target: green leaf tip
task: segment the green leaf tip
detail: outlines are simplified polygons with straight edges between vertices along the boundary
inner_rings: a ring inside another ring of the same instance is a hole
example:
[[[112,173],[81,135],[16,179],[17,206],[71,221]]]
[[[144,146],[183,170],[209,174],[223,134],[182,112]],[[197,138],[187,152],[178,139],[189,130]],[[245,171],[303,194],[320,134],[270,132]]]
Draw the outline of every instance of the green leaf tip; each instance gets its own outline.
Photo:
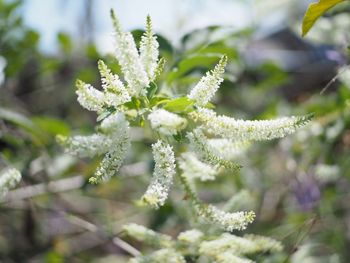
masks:
[[[146,30],[147,34],[152,34],[152,23],[151,16],[148,14],[146,18]]]
[[[344,2],[347,0],[318,0],[320,1],[310,4],[307,10],[303,19],[302,26],[302,37],[304,37],[310,30],[316,22],[323,14],[336,5],[342,2]]]
[[[110,14],[112,21],[113,26],[117,33],[121,33],[122,31],[121,26],[117,17],[114,10],[112,8],[110,11]]]

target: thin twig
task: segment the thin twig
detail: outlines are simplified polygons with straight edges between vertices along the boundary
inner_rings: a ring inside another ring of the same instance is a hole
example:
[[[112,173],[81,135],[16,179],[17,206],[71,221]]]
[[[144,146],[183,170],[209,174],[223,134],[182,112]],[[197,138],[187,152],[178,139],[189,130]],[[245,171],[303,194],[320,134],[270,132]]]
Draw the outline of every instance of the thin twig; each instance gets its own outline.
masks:
[[[339,73],[338,71],[338,74],[329,81],[325,87],[321,90],[320,95],[322,95],[330,86],[336,82],[340,76],[341,75],[350,67],[350,65],[346,65],[346,67],[345,65]]]

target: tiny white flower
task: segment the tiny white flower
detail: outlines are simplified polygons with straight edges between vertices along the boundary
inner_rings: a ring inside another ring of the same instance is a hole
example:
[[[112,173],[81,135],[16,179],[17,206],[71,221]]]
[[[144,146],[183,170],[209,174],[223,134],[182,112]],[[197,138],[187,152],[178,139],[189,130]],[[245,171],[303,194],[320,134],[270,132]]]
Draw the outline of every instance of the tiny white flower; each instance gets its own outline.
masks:
[[[255,120],[251,121],[245,120],[239,120],[225,116],[217,116],[215,112],[209,109],[200,108],[197,112],[193,113],[192,117],[196,120],[203,122],[205,127],[209,133],[233,140],[248,141],[254,141],[269,140],[277,138],[282,138],[289,134],[294,133],[299,128],[310,122],[310,117],[306,116],[296,117],[285,117],[273,120]]]
[[[156,37],[152,31],[152,24],[150,16],[147,16],[146,30],[144,34],[141,38],[140,49],[140,57],[148,76],[149,80],[152,81],[154,80],[156,71],[158,65],[158,61],[159,51],[158,52],[159,45]]]
[[[240,169],[240,165],[222,158],[221,157],[216,155],[214,150],[212,148],[207,142],[207,138],[204,134],[201,128],[197,128],[191,132],[187,133],[187,138],[189,139],[190,145],[189,145],[192,151],[194,151],[201,161],[205,162],[213,166],[219,166],[232,170],[236,170]]]
[[[246,229],[248,224],[253,222],[256,214],[252,211],[247,212],[243,211],[235,212],[231,213],[223,211],[212,205],[204,206],[197,207],[198,213],[203,219],[211,223],[215,224],[219,227],[227,231],[242,230]]]
[[[174,153],[171,146],[159,140],[158,142],[152,145],[153,154],[155,163],[155,166],[151,182],[145,194],[143,195],[142,200],[146,203],[155,208],[160,208],[158,207],[163,206],[168,196],[168,193],[173,180],[173,176],[175,175],[175,160]]]
[[[111,139],[108,135],[102,134],[93,134],[86,136],[78,135],[70,137],[61,136],[57,136],[57,141],[65,147],[65,152],[82,157],[92,157],[96,155],[101,155],[108,151],[111,144]]]
[[[126,88],[119,78],[118,75],[111,73],[110,69],[108,68],[102,60],[101,59],[98,63],[98,67],[101,75],[102,86],[104,90],[104,102],[109,106],[113,106],[117,108],[119,106],[131,100],[131,98]]]
[[[89,179],[90,182],[95,183],[108,180],[117,173],[123,162],[127,152],[130,147],[130,143],[129,124],[125,119],[124,114],[120,113],[116,113],[111,115],[104,120],[101,125],[102,130],[108,131],[111,139],[111,143],[106,149],[108,150],[105,155],[96,171],[94,176]]]
[[[187,152],[182,154],[180,159],[179,160],[179,166],[183,172],[184,175],[188,178],[198,178],[202,181],[204,181],[215,180],[216,176],[218,173],[218,167],[214,167],[210,165],[200,161],[196,156],[196,155],[190,152]]]
[[[87,84],[79,80],[77,80],[76,85],[77,88],[76,93],[78,96],[78,101],[82,107],[83,107],[88,110],[92,111],[96,111],[98,112],[102,110],[104,103],[104,93],[94,88],[89,84]]]
[[[157,109],[148,115],[148,118],[152,128],[158,131],[162,134],[168,136],[174,135],[186,127],[187,123],[186,119],[181,117],[174,113],[169,112],[163,109]]]
[[[125,79],[128,84],[128,90],[130,95],[134,96],[145,95],[145,89],[149,84],[149,79],[142,63],[133,37],[130,32],[124,32],[121,27],[118,21],[113,12],[112,14],[113,23],[115,30],[115,47],[116,47],[115,51],[116,57],[121,67]]]
[[[201,79],[197,85],[193,88],[188,96],[189,99],[195,100],[195,104],[198,106],[205,106],[215,94],[223,80],[222,75],[227,62],[227,57],[223,56],[213,70],[207,72],[205,76],[201,78]]]

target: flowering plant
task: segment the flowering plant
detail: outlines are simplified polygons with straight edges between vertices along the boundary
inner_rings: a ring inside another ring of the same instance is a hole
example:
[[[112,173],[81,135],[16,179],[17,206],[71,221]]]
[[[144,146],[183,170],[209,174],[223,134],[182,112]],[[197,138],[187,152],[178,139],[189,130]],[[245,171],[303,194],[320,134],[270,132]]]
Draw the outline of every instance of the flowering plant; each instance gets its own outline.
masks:
[[[95,184],[107,181],[113,176],[117,175],[131,144],[130,129],[136,126],[154,132],[152,149],[155,165],[152,180],[141,199],[142,203],[156,209],[164,205],[168,197],[174,178],[177,177],[195,214],[201,221],[228,232],[246,229],[247,225],[253,222],[255,215],[253,211],[243,211],[227,212],[200,200],[196,193],[195,181],[213,181],[222,173],[235,173],[242,167],[233,160],[237,153],[252,142],[276,139],[293,133],[309,121],[311,116],[287,117],[271,120],[248,121],[225,116],[217,115],[210,102],[223,80],[224,69],[228,58],[223,55],[213,70],[207,72],[191,90],[187,96],[170,96],[166,91],[166,87],[159,89],[156,82],[164,67],[165,60],[159,58],[157,37],[153,34],[150,16],[147,19],[146,30],[141,39],[139,51],[131,33],[124,31],[112,10],[112,18],[115,31],[115,54],[123,74],[123,80],[113,73],[103,61],[97,62],[101,76],[102,90],[96,89],[80,80],[76,82],[78,101],[82,107],[97,113],[99,123],[96,133],[88,136],[56,137],[70,154],[92,157],[100,154],[103,158],[94,175],[88,182]],[[134,224],[124,226],[125,233],[141,241],[155,245],[159,250],[149,255],[136,257],[130,262],[185,262],[188,256],[205,256],[220,262],[252,262],[242,257],[253,253],[269,251],[277,251],[281,249],[280,243],[268,238],[250,235],[239,237],[228,233],[211,235],[197,229],[191,230],[181,233],[176,241],[170,237]]]

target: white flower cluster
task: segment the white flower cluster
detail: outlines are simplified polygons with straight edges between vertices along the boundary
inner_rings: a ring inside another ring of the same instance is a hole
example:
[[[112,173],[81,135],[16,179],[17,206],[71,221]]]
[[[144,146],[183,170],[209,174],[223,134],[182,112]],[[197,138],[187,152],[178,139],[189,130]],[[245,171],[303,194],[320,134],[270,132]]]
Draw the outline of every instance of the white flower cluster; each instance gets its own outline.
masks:
[[[177,240],[174,240],[169,236],[155,232],[145,227],[134,224],[130,224],[122,228],[126,233],[135,239],[146,243],[159,249],[155,252],[149,255],[144,255],[134,258],[129,262],[187,262],[181,260],[186,257],[191,258],[195,258],[199,256],[206,262],[236,263],[251,263],[255,262],[245,257],[256,254],[270,252],[280,252],[283,248],[281,243],[271,238],[249,234],[242,237],[234,235],[228,233],[224,233],[219,236],[207,236],[201,231],[197,229],[193,229],[183,232],[178,235]]]
[[[181,157],[178,162],[180,167],[183,172],[184,175],[188,178],[193,178],[193,179],[197,178],[203,181],[215,180],[216,176],[218,172],[216,168],[210,165],[199,160],[198,159],[195,154],[194,154],[190,152],[186,152],[181,155]]]
[[[78,135],[72,137],[56,136],[59,143],[65,146],[65,152],[82,157],[92,157],[96,155],[100,155],[105,153],[110,146],[112,137],[104,134],[99,133],[97,134],[93,134],[88,136]]]
[[[101,112],[103,108],[104,102],[104,93],[96,89],[89,84],[87,84],[80,80],[77,80],[76,85],[77,88],[76,93],[78,95],[78,99],[77,99],[81,106],[88,110],[93,111]]]
[[[147,243],[147,244],[159,247],[168,247],[172,245],[172,240],[170,236],[158,233],[141,225],[135,224],[136,223],[131,223],[123,226],[123,230],[125,234],[133,238],[138,241]]]
[[[166,248],[155,251],[151,254],[150,255],[133,258],[128,262],[130,263],[186,263],[186,261],[184,257],[178,252],[174,249],[170,248]]]
[[[156,109],[148,115],[148,118],[151,124],[152,128],[158,131],[162,134],[168,136],[175,135],[180,131],[185,128],[187,124],[187,120],[186,119],[181,117],[174,113],[169,112],[163,109]]]
[[[102,87],[104,90],[104,103],[108,106],[113,106],[116,108],[121,105],[131,100],[131,98],[126,88],[119,78],[118,75],[112,73],[110,69],[107,66],[101,59],[98,63],[98,67],[101,75]]]
[[[189,140],[191,150],[196,153],[196,154],[202,161],[214,166],[219,166],[232,170],[237,170],[241,168],[241,166],[231,161],[226,160],[222,158],[219,156],[215,155],[214,151],[210,145],[208,144],[207,139],[203,132],[200,128],[197,128],[191,132],[187,133],[187,137]]]
[[[234,140],[247,141],[259,141],[285,137],[286,135],[294,133],[299,128],[309,122],[310,118],[305,116],[299,117],[285,117],[273,120],[256,120],[252,121],[242,120],[238,120],[225,116],[217,116],[215,112],[209,109],[200,108],[198,111],[193,113],[192,117],[196,120],[203,122],[207,131],[217,136]]]
[[[13,168],[4,168],[0,173],[0,198],[4,196],[9,190],[13,188],[18,184],[21,179],[21,174],[17,169]]]
[[[112,106],[116,108],[130,101],[132,96],[138,97],[140,95],[145,95],[146,89],[155,78],[158,73],[157,71],[163,61],[158,63],[158,57],[159,53],[158,49],[159,45],[152,31],[150,16],[147,19],[147,26],[146,31],[142,38],[140,45],[140,55],[137,49],[135,42],[131,33],[123,31],[117,19],[112,12],[113,23],[115,28],[115,33],[116,57],[120,65],[125,79],[127,83],[127,88],[115,73],[114,75],[102,60],[98,62],[98,66],[101,76],[103,91],[96,89],[90,85],[78,80],[76,84],[77,88],[78,102],[85,108],[92,111],[102,112],[104,107]]]
[[[222,75],[227,62],[227,57],[223,56],[213,70],[207,72],[205,76],[201,78],[201,79],[197,85],[191,90],[189,95],[187,97],[195,101],[195,105],[200,106],[205,106],[215,94],[223,80]]]
[[[156,143],[152,145],[155,166],[151,182],[145,194],[143,195],[142,200],[146,203],[155,208],[158,208],[164,204],[168,196],[168,193],[173,180],[173,176],[175,175],[175,160],[174,153],[171,146],[167,144],[160,140]]]
[[[265,252],[267,251],[278,252],[283,250],[283,246],[280,242],[268,237],[251,234],[247,234],[242,237],[244,238],[251,241],[255,244],[255,248],[251,251],[248,253],[255,253],[264,251]]]
[[[65,148],[66,152],[77,155],[92,157],[96,155],[105,155],[95,173],[94,177],[90,177],[90,182],[95,183],[107,180],[112,176],[116,174],[120,167],[124,159],[130,144],[129,131],[129,123],[127,122],[123,113],[114,113],[103,120],[101,124],[101,131],[103,132],[87,136],[82,136],[80,135],[67,138],[63,136],[58,136],[57,139]]]
[[[147,30],[141,42],[141,47],[140,51],[141,55],[139,55],[135,42],[131,33],[123,31],[116,17],[112,10],[112,17],[116,36],[115,41],[116,51],[116,55],[125,79],[128,84],[128,91],[133,96],[145,95],[146,91],[145,88],[149,85],[150,81],[154,79],[156,71],[156,66],[158,62],[158,43],[152,31],[150,16],[147,19]]]
[[[218,238],[210,241],[203,241],[200,245],[199,252],[205,255],[216,259],[220,262],[232,262],[227,260],[232,258],[228,255],[233,255],[239,257],[246,255],[269,251],[276,252],[281,251],[282,247],[281,243],[273,239],[265,237],[253,235],[246,235],[242,237],[237,236],[225,233]],[[247,262],[253,262],[252,260]],[[242,258],[238,258],[238,260]]]
[[[94,88],[94,87],[79,80],[75,83],[77,88],[76,93],[78,96],[78,101],[82,106],[88,110],[93,111],[102,112],[104,107],[112,106],[116,108],[121,105],[131,100],[131,98],[128,92],[123,84],[117,75],[113,74],[101,59],[98,63],[99,70],[100,70],[103,92]]]
[[[156,75],[156,71],[158,64],[158,59],[159,53],[158,49],[159,45],[156,37],[153,33],[152,26],[152,24],[150,16],[147,16],[146,29],[146,30],[145,34],[141,37],[140,50],[140,56],[142,64],[143,64],[146,71],[148,77],[150,81],[153,81]]]
[[[227,231],[242,230],[246,229],[248,224],[253,222],[256,214],[252,211],[247,212],[243,211],[238,212],[230,213],[223,211],[212,205],[201,205],[197,207],[198,215],[202,217],[206,221],[210,223],[215,224],[219,227]]]

